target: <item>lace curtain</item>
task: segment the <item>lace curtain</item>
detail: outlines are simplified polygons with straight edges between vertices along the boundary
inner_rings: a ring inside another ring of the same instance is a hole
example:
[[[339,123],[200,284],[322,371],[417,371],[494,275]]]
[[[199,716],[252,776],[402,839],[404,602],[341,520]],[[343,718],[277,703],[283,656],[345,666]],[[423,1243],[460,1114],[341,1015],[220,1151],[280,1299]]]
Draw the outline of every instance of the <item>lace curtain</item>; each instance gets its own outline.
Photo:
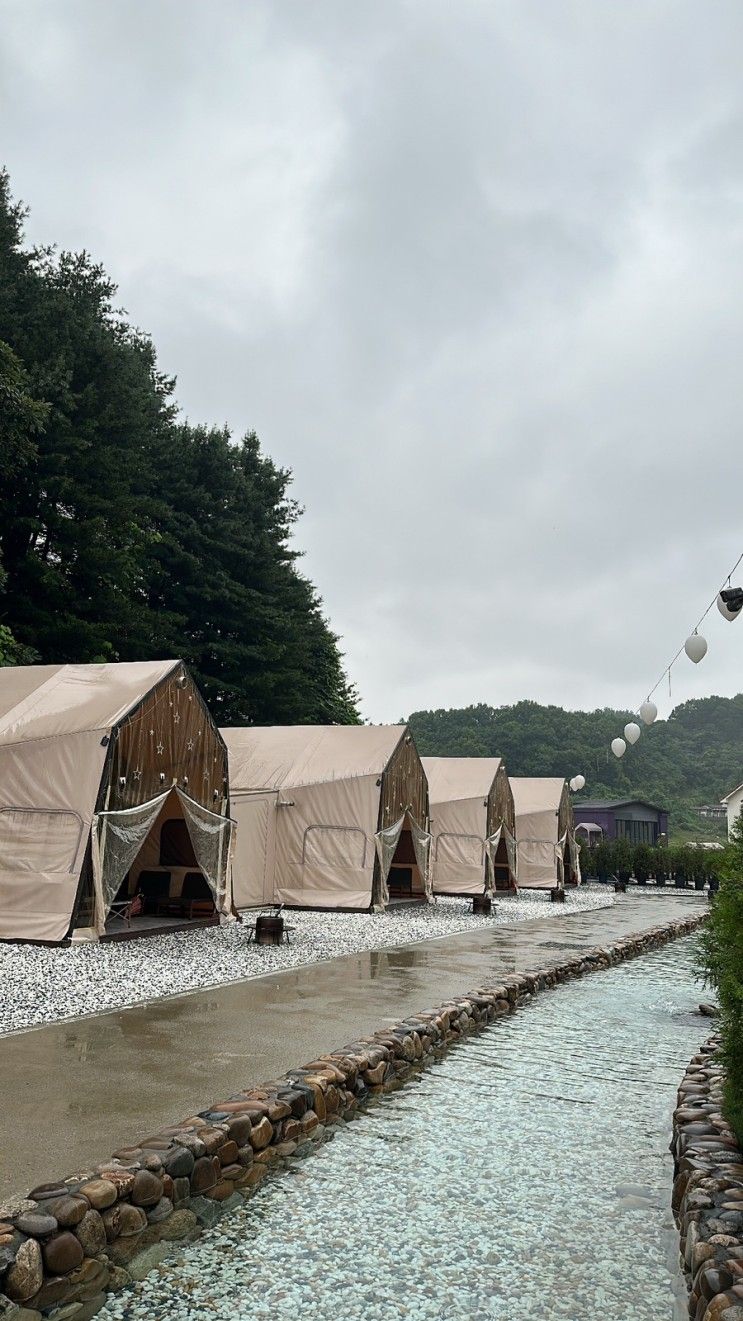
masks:
[[[92,843],[94,889],[96,901],[96,929],[101,935],[114,898],[154,824],[170,792],[176,792],[182,810],[197,862],[212,892],[217,912],[223,915],[230,912],[227,878],[233,828],[233,821],[208,810],[176,788],[134,808],[100,813],[93,820]]]
[[[103,933],[105,922],[117,892],[155,821],[168,795],[169,791],[139,806],[118,811],[103,812],[93,817],[92,844],[92,856],[95,899],[95,926],[99,935]]]
[[[501,825],[494,834],[486,838],[485,842],[487,863],[485,893],[492,895],[495,889],[495,860],[503,829]]]

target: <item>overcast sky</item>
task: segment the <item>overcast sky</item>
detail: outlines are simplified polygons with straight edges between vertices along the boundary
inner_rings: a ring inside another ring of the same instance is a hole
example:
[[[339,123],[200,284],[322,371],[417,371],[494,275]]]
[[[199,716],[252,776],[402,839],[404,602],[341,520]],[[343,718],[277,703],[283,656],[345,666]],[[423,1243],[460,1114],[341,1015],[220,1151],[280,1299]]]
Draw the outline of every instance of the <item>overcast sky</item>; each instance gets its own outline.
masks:
[[[743,548],[743,11],[739,0],[456,0],[250,0],[0,0],[0,151],[17,194],[32,206],[29,239],[91,250],[116,280],[131,319],[150,332],[190,420],[257,430],[268,454],[295,471],[294,495],[307,507],[297,536],[371,720],[394,720],[417,708],[532,699],[577,707],[638,704]],[[709,655],[697,669],[683,657],[675,669],[673,699],[742,690],[743,623],[726,624],[715,611],[708,626]]]

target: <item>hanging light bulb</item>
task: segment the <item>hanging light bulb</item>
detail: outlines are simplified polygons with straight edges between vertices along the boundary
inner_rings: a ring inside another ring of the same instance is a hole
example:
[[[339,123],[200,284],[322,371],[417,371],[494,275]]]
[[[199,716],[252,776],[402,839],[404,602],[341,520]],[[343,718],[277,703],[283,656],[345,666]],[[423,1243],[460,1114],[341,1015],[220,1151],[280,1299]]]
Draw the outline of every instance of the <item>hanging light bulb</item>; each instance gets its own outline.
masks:
[[[643,722],[649,726],[656,720],[658,714],[656,705],[648,699],[642,703],[639,713]]]
[[[684,646],[684,650],[689,659],[694,663],[697,664],[703,659],[708,649],[708,645],[704,637],[696,631],[686,639]]]
[[[572,777],[569,782],[569,787],[572,792],[577,792],[577,777]]]
[[[626,750],[626,744],[623,738],[617,737],[611,741],[611,749],[614,755],[619,759],[623,756]]]
[[[574,779],[575,786],[577,791],[581,791],[585,786],[586,782],[585,778],[582,774],[578,774]]]
[[[624,726],[624,736],[626,740],[630,745],[634,745],[638,740],[640,738],[641,732],[639,725],[634,722],[630,722]]]
[[[720,613],[726,620],[731,622],[739,617],[743,605],[743,601],[739,600],[736,594],[736,589],[726,589],[718,594],[717,601],[717,606]]]

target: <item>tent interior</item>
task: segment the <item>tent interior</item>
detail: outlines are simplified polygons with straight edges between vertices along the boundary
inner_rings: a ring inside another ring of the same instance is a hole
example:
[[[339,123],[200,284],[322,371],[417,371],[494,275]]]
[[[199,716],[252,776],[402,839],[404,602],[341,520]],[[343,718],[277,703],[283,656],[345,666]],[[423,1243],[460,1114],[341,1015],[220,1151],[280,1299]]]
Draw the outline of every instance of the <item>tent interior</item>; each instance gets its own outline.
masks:
[[[178,794],[171,790],[146,835],[117,892],[107,919],[104,938],[127,934],[141,934],[146,930],[194,924],[213,924],[218,920],[213,893],[198,861],[190,828]],[[127,916],[127,906],[136,896],[140,896],[141,910],[131,916]]]
[[[423,877],[417,861],[409,816],[406,812],[405,822],[393,855],[387,879],[390,905],[417,902],[427,902],[427,896]]]
[[[509,891],[513,888],[513,884],[510,860],[509,859],[507,841],[505,836],[502,832],[493,860],[494,885],[495,891]]]

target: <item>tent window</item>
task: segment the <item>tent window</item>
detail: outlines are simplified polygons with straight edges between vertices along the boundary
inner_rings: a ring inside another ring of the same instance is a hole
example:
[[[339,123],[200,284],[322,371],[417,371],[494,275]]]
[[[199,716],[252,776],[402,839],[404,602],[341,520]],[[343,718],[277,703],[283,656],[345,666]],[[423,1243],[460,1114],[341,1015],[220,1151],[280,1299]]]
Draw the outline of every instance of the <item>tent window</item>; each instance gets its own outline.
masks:
[[[0,809],[0,869],[11,871],[34,871],[46,873],[71,873],[74,869],[83,827],[82,819],[72,811],[12,807]]]
[[[482,867],[484,862],[484,842],[479,836],[448,833],[443,833],[436,838],[435,857],[438,862],[456,866]]]
[[[172,818],[163,823],[160,834],[160,842],[159,865],[165,867],[185,867],[194,868],[198,866],[187,824],[183,818]]]
[[[303,850],[303,865],[343,868],[362,869],[366,866],[366,848],[367,838],[365,832],[357,827],[330,827],[317,825],[308,827],[305,832]]]

